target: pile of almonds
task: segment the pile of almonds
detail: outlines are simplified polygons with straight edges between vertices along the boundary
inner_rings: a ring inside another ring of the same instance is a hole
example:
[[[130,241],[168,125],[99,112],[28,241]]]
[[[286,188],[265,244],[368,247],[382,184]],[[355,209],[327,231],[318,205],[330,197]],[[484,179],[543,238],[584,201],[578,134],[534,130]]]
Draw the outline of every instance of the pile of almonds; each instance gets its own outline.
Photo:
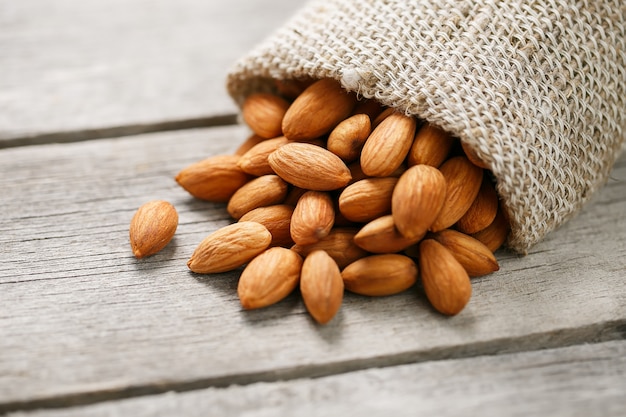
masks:
[[[328,323],[340,308],[345,290],[368,296],[388,296],[412,288],[419,278],[432,307],[445,315],[457,315],[469,301],[472,292],[470,277],[485,275],[500,269],[493,252],[505,242],[510,227],[499,202],[491,176],[479,159],[457,139],[438,128],[369,100],[360,100],[331,79],[303,81],[276,81],[277,94],[261,93],[251,94],[242,105],[242,118],[254,133],[233,154],[209,157],[185,168],[175,177],[178,184],[197,199],[224,203],[235,222],[214,232],[201,242],[187,263],[190,271],[205,274],[229,271],[245,265],[238,282],[238,295],[245,310],[265,307],[282,300],[299,286],[307,310],[318,323]],[[174,208],[160,200],[141,207],[131,222],[131,245],[136,257],[144,257],[162,249],[173,236],[178,219]]]

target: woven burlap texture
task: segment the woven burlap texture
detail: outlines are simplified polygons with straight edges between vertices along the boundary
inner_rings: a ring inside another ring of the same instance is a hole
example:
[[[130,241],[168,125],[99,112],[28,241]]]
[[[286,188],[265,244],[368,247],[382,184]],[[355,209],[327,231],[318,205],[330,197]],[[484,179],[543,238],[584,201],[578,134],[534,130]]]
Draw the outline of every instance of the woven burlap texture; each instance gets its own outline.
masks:
[[[323,0],[311,2],[282,27],[235,64],[227,79],[228,92],[240,104],[250,92],[272,89],[269,80],[308,77],[338,79],[346,89],[426,120],[452,133],[469,145],[490,168],[497,181],[497,189],[513,227],[506,245],[522,254],[575,214],[606,181],[624,140],[626,125],[626,3],[621,0],[491,0]]]

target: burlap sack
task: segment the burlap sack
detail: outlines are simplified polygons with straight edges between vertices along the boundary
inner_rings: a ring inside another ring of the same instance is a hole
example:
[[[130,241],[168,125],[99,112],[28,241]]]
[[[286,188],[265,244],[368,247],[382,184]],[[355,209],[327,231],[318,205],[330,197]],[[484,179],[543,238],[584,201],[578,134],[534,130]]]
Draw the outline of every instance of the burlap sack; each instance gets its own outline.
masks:
[[[512,223],[508,247],[523,254],[548,233],[573,216],[605,181],[624,141],[626,122],[626,2],[618,0],[322,0],[311,2],[267,40],[236,63],[227,80],[229,93],[239,103],[251,92],[271,88],[270,78],[334,77],[347,89],[424,119],[451,132],[469,145],[492,170],[497,180],[497,189]]]

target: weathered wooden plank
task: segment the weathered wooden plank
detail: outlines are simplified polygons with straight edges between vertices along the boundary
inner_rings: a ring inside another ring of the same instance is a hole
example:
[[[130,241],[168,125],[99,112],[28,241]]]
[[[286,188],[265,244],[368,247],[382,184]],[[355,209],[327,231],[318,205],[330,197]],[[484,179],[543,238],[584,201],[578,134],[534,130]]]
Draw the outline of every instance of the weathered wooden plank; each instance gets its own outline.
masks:
[[[446,318],[434,312],[417,289],[392,297],[372,299],[348,294],[337,318],[324,328],[313,324],[296,294],[264,311],[241,311],[236,294],[237,272],[204,277],[188,273],[185,263],[197,243],[209,232],[229,222],[223,206],[194,201],[172,180],[177,170],[205,156],[231,151],[248,134],[241,126],[165,133],[77,143],[0,150],[0,249],[0,410],[89,402],[141,394],[340,373],[353,370],[443,358],[559,346],[624,337],[626,322],[626,210],[626,156],[620,159],[608,184],[582,213],[523,258],[502,252],[500,273],[474,280],[474,296],[469,306],[458,317]],[[180,227],[173,243],[157,256],[136,262],[128,248],[128,223],[137,206],[154,197],[170,200],[180,211]]]
[[[13,417],[97,416],[203,416],[208,415],[231,416],[254,416],[287,415],[295,417],[364,415],[369,416],[456,416],[461,415],[500,416],[622,416],[626,405],[624,386],[626,379],[626,340],[538,351],[421,363],[378,369],[371,369],[315,379],[303,379],[199,390],[185,393],[170,393],[80,407],[9,414]]]
[[[235,113],[235,105],[226,94],[225,79],[228,68],[238,58],[289,18],[305,1],[275,0],[241,0],[219,1],[189,0],[118,0],[96,1],[68,0],[21,0],[0,2],[0,147],[17,144],[16,138],[22,138],[23,142],[44,140],[55,141],[82,137],[81,131],[93,136],[130,133],[149,129],[151,125],[179,120],[181,126],[212,122],[204,118]],[[72,132],[61,135],[49,135],[56,132]]]

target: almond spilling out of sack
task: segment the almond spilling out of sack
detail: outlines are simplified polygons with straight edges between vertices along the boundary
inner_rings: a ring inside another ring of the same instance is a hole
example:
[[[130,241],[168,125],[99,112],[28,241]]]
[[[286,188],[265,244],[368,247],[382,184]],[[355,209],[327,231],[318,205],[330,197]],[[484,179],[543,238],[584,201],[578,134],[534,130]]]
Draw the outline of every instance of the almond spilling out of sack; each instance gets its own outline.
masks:
[[[253,133],[232,155],[213,156],[182,169],[175,178],[178,184],[198,199],[227,203],[227,211],[240,226],[229,225],[211,234],[200,245],[187,264],[193,272],[206,273],[231,270],[244,265],[237,291],[244,309],[265,307],[277,302],[299,287],[306,307],[315,320],[322,324],[329,322],[340,308],[344,290],[367,296],[387,296],[408,290],[418,284],[433,307],[444,315],[458,315],[469,301],[472,290],[470,278],[488,274],[500,269],[494,253],[507,239],[509,224],[499,202],[492,176],[479,159],[457,139],[433,125],[347,92],[335,80],[275,81],[276,93],[252,93],[242,105],[242,117]]]

